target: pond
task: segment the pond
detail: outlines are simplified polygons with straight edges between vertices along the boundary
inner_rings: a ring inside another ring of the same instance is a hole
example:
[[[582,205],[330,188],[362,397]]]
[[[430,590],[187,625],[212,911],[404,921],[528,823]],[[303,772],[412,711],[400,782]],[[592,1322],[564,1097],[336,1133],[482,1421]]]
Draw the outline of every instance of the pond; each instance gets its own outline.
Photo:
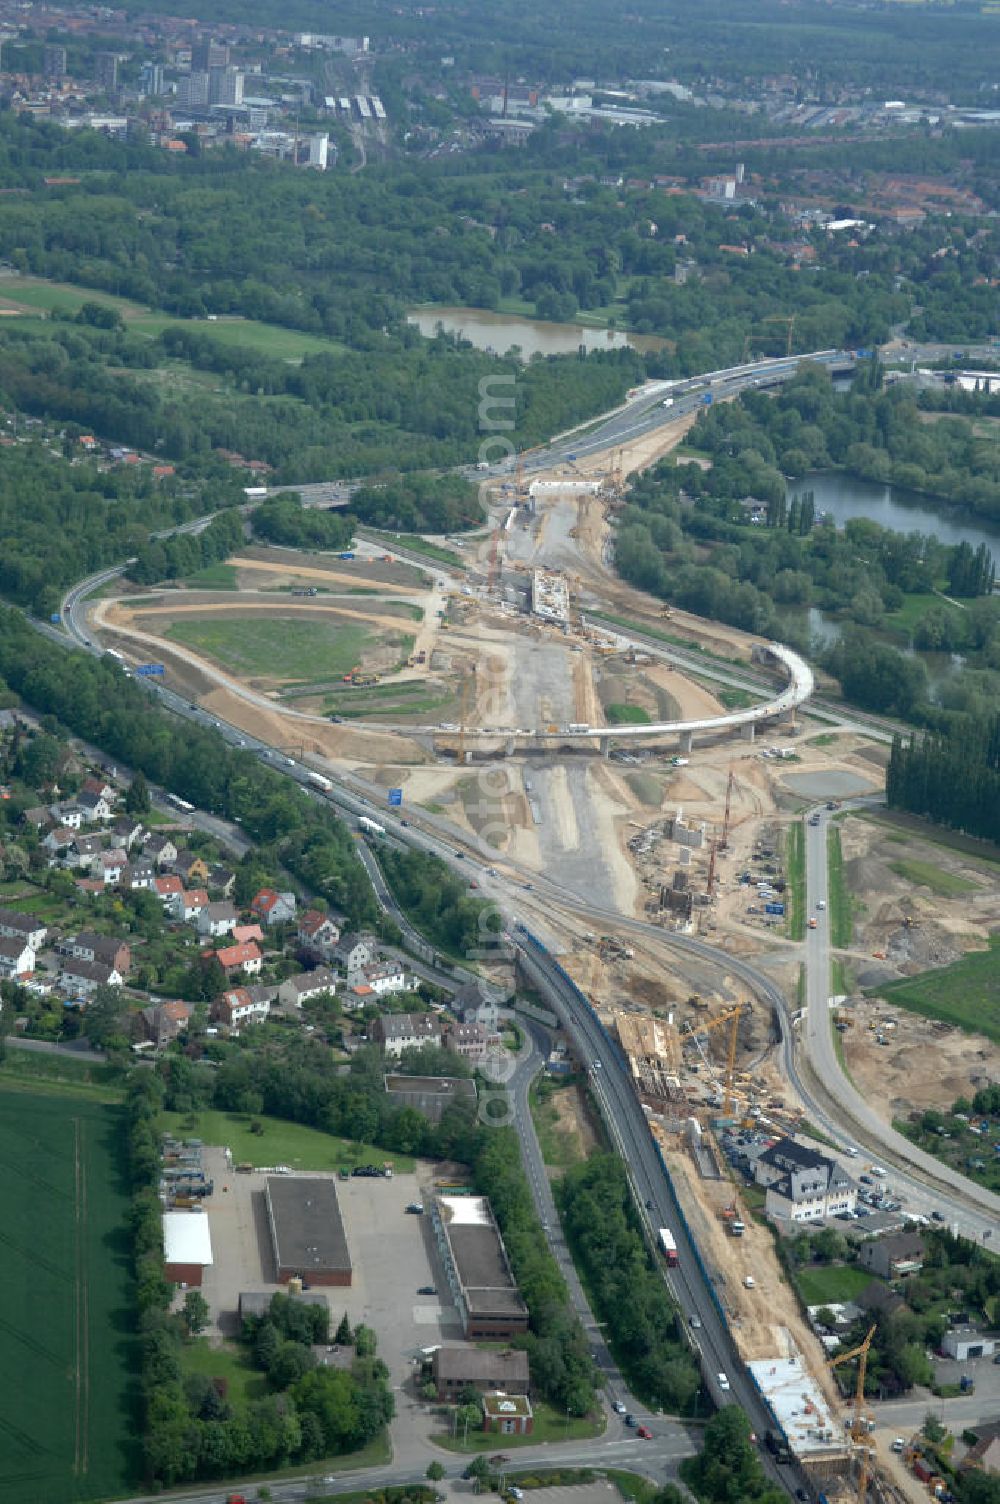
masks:
[[[944,545],[954,545],[966,541],[975,549],[983,542],[1000,560],[1000,525],[992,527],[989,521],[935,503],[933,499],[892,486],[868,481],[840,472],[821,472],[808,475],[787,485],[786,495],[789,502],[797,495],[810,490],[814,494],[816,513],[829,513],[839,529],[852,518],[863,517],[891,530],[903,533],[918,532],[934,536]]]
[[[514,346],[519,346],[522,359],[527,360],[537,353],[544,356],[576,354],[581,344],[589,351],[629,348],[641,353],[652,353],[665,348],[667,342],[655,336],[638,335],[616,330],[550,322],[475,308],[430,305],[413,308],[407,313],[407,321],[427,337],[435,337],[439,324],[447,333],[460,335],[478,349],[498,354],[504,354]]]

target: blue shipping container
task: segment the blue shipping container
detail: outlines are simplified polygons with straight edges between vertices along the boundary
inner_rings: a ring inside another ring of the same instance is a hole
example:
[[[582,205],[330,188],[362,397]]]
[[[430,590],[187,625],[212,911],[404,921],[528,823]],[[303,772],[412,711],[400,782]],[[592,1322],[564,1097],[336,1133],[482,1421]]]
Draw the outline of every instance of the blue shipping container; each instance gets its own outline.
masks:
[[[766,914],[783,916],[785,913],[785,905],[782,903],[766,903],[764,907]]]

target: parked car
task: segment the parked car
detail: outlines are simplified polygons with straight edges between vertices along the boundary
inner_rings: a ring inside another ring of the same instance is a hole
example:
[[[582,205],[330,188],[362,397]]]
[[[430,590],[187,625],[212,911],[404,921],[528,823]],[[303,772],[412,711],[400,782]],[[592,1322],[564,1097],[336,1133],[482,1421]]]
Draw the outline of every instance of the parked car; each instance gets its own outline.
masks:
[[[436,1287],[430,1286],[422,1286],[424,1287],[419,1287],[417,1293],[427,1296],[433,1296],[437,1294]]]

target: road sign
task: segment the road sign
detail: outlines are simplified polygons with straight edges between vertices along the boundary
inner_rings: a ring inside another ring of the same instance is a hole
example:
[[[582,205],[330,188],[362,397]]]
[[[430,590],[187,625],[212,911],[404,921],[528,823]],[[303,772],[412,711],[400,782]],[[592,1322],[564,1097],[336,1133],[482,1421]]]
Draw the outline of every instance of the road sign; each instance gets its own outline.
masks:
[[[400,807],[402,804],[402,799],[403,793],[402,788],[390,788],[388,791],[388,803],[389,807]]]
[[[771,915],[783,916],[785,913],[785,905],[782,903],[766,903],[764,907],[765,913]]]
[[[50,615],[50,622],[53,624],[59,624],[61,620],[60,612],[55,612]]]
[[[134,671],[135,675],[140,677],[163,676],[165,671],[163,664],[145,664],[136,666]]]

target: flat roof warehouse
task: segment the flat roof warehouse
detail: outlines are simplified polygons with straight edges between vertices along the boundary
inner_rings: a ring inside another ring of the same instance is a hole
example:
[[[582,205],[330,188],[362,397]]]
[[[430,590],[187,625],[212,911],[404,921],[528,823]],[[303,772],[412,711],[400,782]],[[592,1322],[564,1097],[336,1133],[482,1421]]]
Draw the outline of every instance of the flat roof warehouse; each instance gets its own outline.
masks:
[[[266,1180],[266,1202],[278,1281],[282,1282],[298,1274],[313,1283],[348,1286],[352,1279],[352,1266],[334,1180],[323,1177],[272,1177]]]

